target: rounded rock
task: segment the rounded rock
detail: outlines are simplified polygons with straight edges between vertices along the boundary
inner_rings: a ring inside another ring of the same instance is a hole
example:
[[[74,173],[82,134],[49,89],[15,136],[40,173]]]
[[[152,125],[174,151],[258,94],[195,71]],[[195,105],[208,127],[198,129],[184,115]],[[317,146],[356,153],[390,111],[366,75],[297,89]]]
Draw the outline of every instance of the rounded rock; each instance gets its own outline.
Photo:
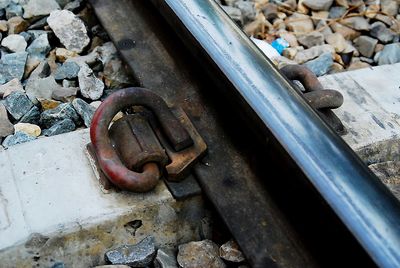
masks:
[[[380,53],[379,51],[380,55],[378,60],[378,64],[381,65],[388,64],[392,64],[400,62],[400,43],[395,43],[387,45],[386,45]]]
[[[313,10],[321,10],[328,11],[331,6],[333,2],[333,0],[304,0],[302,3],[308,7]]]
[[[38,137],[41,133],[41,128],[38,126],[33,124],[27,123],[16,123],[18,124],[14,125],[15,132],[20,131],[25,133],[29,135],[34,137]]]
[[[227,266],[225,264],[219,256],[219,247],[213,242],[209,240],[202,240],[204,241],[190,242],[179,246],[179,250],[177,258],[178,263],[180,267],[191,268],[203,267],[216,268],[223,268]]]
[[[13,52],[21,52],[25,51],[26,47],[27,47],[27,43],[24,38],[23,36],[16,34],[11,34],[3,39],[1,43],[1,45],[5,47],[9,50]]]
[[[233,262],[243,262],[245,259],[243,254],[240,249],[238,245],[234,240],[231,240],[221,246],[219,250],[219,253],[220,257],[228,261]]]
[[[375,39],[368,36],[365,36],[363,35],[354,40],[354,45],[360,53],[362,55],[366,57],[372,57],[376,46],[378,42],[379,41]]]

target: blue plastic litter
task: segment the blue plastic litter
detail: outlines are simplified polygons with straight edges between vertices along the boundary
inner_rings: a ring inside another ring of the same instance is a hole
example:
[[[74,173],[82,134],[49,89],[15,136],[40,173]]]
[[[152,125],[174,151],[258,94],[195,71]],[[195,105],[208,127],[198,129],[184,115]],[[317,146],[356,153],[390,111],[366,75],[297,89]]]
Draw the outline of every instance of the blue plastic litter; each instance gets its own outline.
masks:
[[[279,54],[282,54],[284,49],[288,47],[289,47],[289,44],[286,40],[282,38],[279,38],[275,40],[271,43],[271,45],[274,49],[278,51]]]

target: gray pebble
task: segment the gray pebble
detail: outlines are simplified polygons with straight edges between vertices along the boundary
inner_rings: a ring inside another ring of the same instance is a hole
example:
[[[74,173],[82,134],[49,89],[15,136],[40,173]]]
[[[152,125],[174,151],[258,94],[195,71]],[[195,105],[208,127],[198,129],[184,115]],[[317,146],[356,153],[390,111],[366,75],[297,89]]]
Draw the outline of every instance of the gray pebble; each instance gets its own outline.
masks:
[[[154,258],[156,253],[155,242],[153,236],[148,236],[137,244],[133,245],[124,245],[109,251],[105,253],[105,259],[112,264],[122,264],[127,265],[133,267],[145,267],[151,264]]]
[[[7,110],[12,116],[14,119],[18,120],[22,117],[34,106],[25,93],[19,91],[15,91],[6,97],[5,102],[5,106]]]
[[[390,64],[392,64],[400,62],[400,43],[395,43],[391,44],[385,45],[384,49],[381,51],[378,62],[379,65]]]
[[[41,60],[45,59],[48,53],[50,52],[51,48],[48,39],[47,33],[45,32],[41,34],[34,39],[32,43],[28,46],[27,51],[29,54],[31,56]],[[32,30],[28,32],[32,33]]]
[[[57,84],[53,76],[52,76],[42,78],[38,77],[33,79],[29,79],[25,87],[26,92],[29,97],[32,101],[36,101],[37,98],[50,99],[52,98],[53,92],[61,88],[61,86]]]
[[[375,47],[378,42],[378,40],[364,35],[359,37],[354,40],[354,45],[360,53],[362,55],[366,57],[372,57],[375,49]]]
[[[60,87],[52,92],[52,97],[55,101],[56,100],[64,102],[69,102],[77,93],[79,89],[80,88],[72,87]]]
[[[92,100],[98,100],[103,94],[104,88],[104,84],[101,80],[96,77],[92,69],[86,64],[82,64],[79,71],[78,76],[80,89],[83,96]]]
[[[334,19],[339,18],[343,16],[347,10],[345,7],[339,6],[334,6],[336,7],[331,7],[329,11],[329,18]]]
[[[60,10],[62,11],[54,10],[50,15],[47,20],[49,25],[55,34],[60,40],[60,41],[68,50],[78,52],[76,53],[81,53],[85,47],[89,44],[90,40],[87,34],[87,30],[83,21],[70,11],[66,10]]]
[[[53,136],[70,132],[74,130],[75,130],[76,127],[75,122],[68,118],[58,122],[52,126],[48,129],[43,130],[42,132],[44,136]]]
[[[323,10],[328,11],[331,6],[333,2],[333,0],[304,0],[303,3],[305,5],[313,10]]]
[[[90,105],[83,100],[78,98],[77,98],[72,101],[73,108],[74,107],[77,112],[81,117],[83,120],[86,127],[90,127],[91,122],[94,114],[96,110],[96,108]]]
[[[373,37],[377,38],[380,41],[385,44],[393,41],[394,37],[395,37],[395,33],[389,29],[388,29],[384,23],[378,21],[372,24],[371,25],[370,35]]]
[[[19,121],[21,123],[29,123],[37,125],[39,124],[40,116],[40,111],[38,107],[37,106],[33,106]]]
[[[346,18],[341,21],[344,25],[349,27],[355,30],[362,31],[368,31],[370,27],[369,23],[368,22],[364,17],[359,16],[357,17],[352,17]]]
[[[18,131],[13,135],[7,136],[4,140],[2,144],[5,148],[8,148],[15,145],[20,144],[31,141],[36,139],[36,137],[32,136],[29,135],[23,132]]]
[[[256,10],[253,2],[240,0],[238,1],[236,1],[233,6],[241,10],[245,24],[255,19],[256,15]]]
[[[157,268],[178,268],[178,265],[174,251],[170,250],[162,249],[158,249],[157,252],[156,257],[154,261],[154,267]]]
[[[7,20],[13,17],[20,16],[18,17],[22,17],[23,13],[23,9],[21,5],[17,4],[12,2],[9,6],[7,6],[5,10],[6,14],[6,16]]]
[[[47,110],[42,113],[40,117],[40,125],[41,125],[45,128],[49,128],[56,124],[57,123],[64,120],[64,119],[68,119],[72,120],[75,124],[78,124],[80,118],[78,114],[74,108],[73,107],[71,103],[62,103],[57,107],[53,109]]]
[[[333,64],[332,54],[328,52],[326,52],[322,54],[317,58],[313,60],[306,62],[304,65],[308,68],[317,76],[321,76],[327,73],[330,69]]]
[[[25,66],[28,54],[27,52],[16,52],[18,53],[13,53],[5,55],[2,55],[2,57],[0,61],[0,84],[3,84],[15,78],[22,79],[25,70]]]
[[[395,16],[399,11],[399,3],[395,0],[381,0],[381,6],[382,12],[391,16]]]
[[[79,65],[74,62],[65,62],[64,64],[57,69],[54,75],[54,76],[56,80],[71,79],[77,78],[80,69]]]
[[[323,45],[324,43],[324,36],[321,32],[315,31],[310,33],[301,35],[297,37],[298,42],[305,47],[308,48],[316,46]]]

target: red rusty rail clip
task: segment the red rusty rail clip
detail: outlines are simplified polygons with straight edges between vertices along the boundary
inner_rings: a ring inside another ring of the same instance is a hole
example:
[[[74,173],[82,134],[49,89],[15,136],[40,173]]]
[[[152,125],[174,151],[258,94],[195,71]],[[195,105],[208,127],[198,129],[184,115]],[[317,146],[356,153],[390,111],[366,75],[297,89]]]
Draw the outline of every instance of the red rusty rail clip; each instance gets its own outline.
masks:
[[[310,71],[307,67],[298,65],[288,65],[280,69],[280,70],[288,79],[293,81],[296,80],[300,82],[303,86],[306,92],[298,91],[304,94],[303,95],[305,99],[311,107],[315,109],[320,116],[339,134],[343,135],[345,131],[344,127],[340,120],[330,109],[335,109],[340,107],[343,103],[343,95],[339,92],[335,90],[329,89],[324,89],[318,79],[316,75]]]
[[[183,122],[174,115],[161,97],[151,91],[141,88],[126,88],[111,94],[100,106],[94,115],[90,131],[91,142],[99,165],[102,171],[111,182],[122,189],[138,192],[145,192],[154,188],[161,176],[160,168],[173,164],[183,168],[178,171],[182,172],[205,151],[206,146],[200,146],[201,152],[193,154],[187,154],[199,148],[198,139],[193,135],[193,131],[184,127]],[[173,162],[168,164],[168,158],[158,140],[160,133],[154,133],[146,118],[138,114],[129,115],[119,120],[109,129],[110,124],[114,116],[120,111],[133,106],[142,106],[153,112],[161,128],[158,132],[162,132],[168,144],[173,147],[166,151],[170,157],[169,150],[173,150],[177,154],[187,155],[191,157],[188,162],[188,157],[180,157],[187,162],[173,163],[177,158],[169,158]]]

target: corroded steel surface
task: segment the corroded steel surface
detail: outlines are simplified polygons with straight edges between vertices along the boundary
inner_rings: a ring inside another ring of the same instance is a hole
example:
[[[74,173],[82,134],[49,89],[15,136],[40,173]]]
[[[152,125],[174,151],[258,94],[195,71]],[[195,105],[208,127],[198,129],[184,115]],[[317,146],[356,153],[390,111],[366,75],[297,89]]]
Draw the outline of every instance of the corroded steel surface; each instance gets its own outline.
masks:
[[[304,92],[300,89],[296,91],[303,95],[306,101],[321,117],[323,119],[339,134],[345,134],[345,129],[339,118],[329,109],[338,109],[344,102],[343,95],[339,91],[331,89],[324,89],[315,74],[306,67],[299,65],[287,65],[279,70],[290,80],[300,82],[304,88]],[[293,88],[297,89],[296,84]]]
[[[157,163],[159,167],[164,167],[168,162],[168,157],[154,132],[146,118],[138,114],[130,114],[125,116],[113,123],[109,130],[109,135],[114,149],[116,150],[122,161],[128,169],[138,172],[140,172],[143,165],[150,162]]]
[[[154,112],[159,119],[164,133],[168,138],[175,150],[181,150],[193,144],[192,140],[187,132],[171,112],[165,102],[156,94],[148,90],[141,88],[129,88],[117,91],[104,100],[94,115],[90,132],[91,140],[101,168],[108,178],[116,185],[120,188],[140,192],[144,192],[153,189],[158,182],[161,174],[156,163],[148,163],[143,166],[143,172],[139,173],[128,169],[124,164],[113,147],[109,135],[109,126],[114,116],[120,111],[131,106],[138,105],[145,106]]]

